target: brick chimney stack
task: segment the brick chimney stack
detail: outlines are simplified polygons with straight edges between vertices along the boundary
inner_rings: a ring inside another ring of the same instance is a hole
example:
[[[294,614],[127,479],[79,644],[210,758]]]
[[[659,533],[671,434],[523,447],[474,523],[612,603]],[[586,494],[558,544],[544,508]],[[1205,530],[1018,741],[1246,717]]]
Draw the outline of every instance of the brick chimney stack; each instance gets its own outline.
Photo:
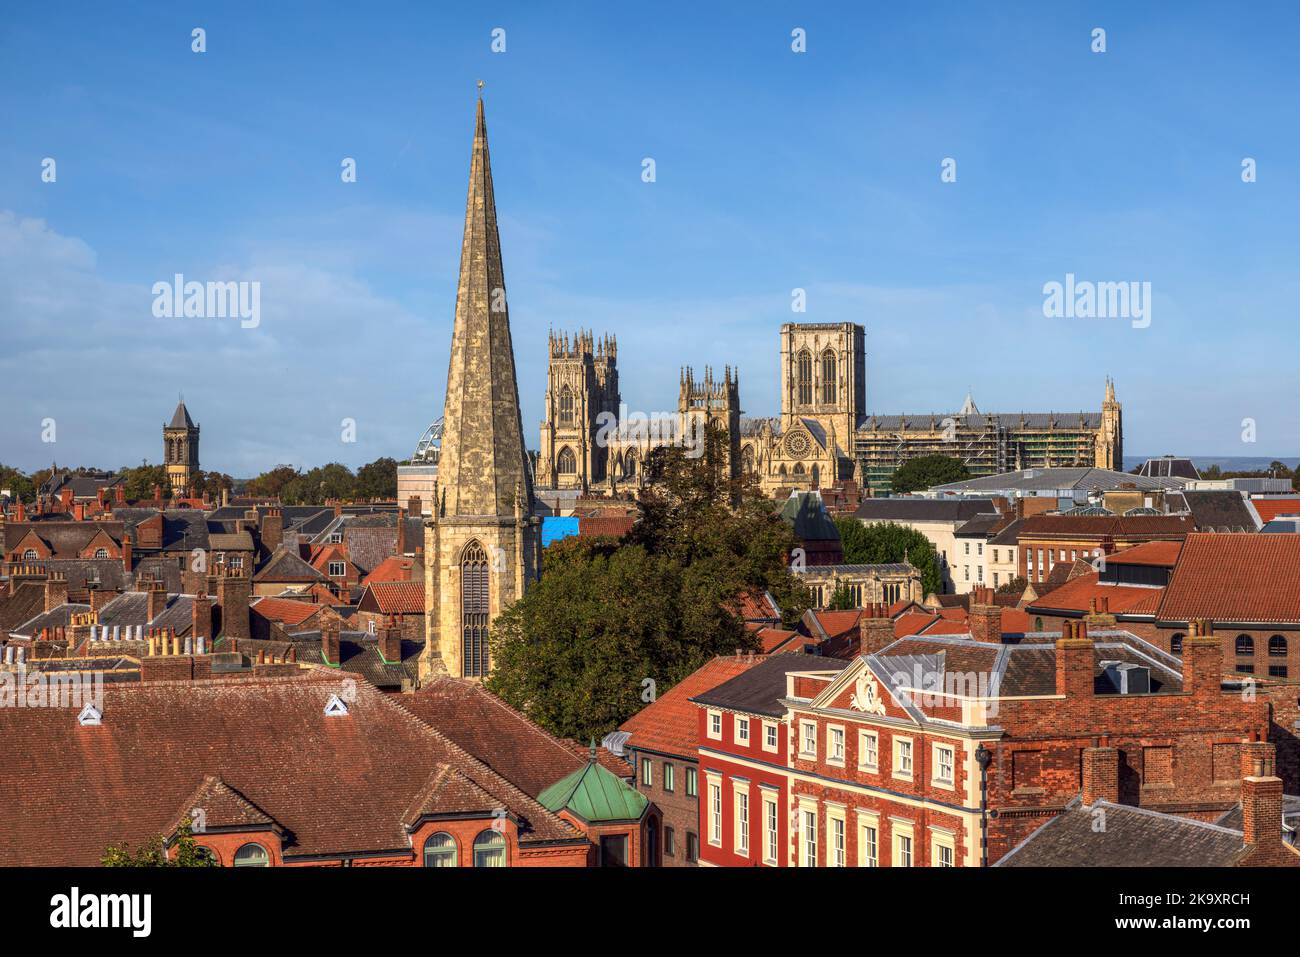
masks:
[[[1100,800],[1115,804],[1119,803],[1119,786],[1118,751],[1115,747],[1105,746],[1095,741],[1093,746],[1082,750],[1082,803],[1088,807]]]
[[[26,522],[26,517],[25,506],[21,499],[16,502],[16,507],[14,520],[18,522]]]
[[[192,606],[192,622],[191,637],[208,639],[212,639],[212,605],[205,593],[195,597]]]
[[[407,513],[415,517],[420,517],[422,514],[422,501],[420,496],[412,496],[408,498]]]
[[[1087,632],[1087,625],[1083,622],[1065,621],[1061,639],[1056,642],[1056,694],[1064,696],[1091,696],[1094,691],[1094,644]]]
[[[73,517],[74,521],[82,522],[85,521],[85,506],[81,503],[75,503],[73,507]]]
[[[250,614],[249,610],[251,581],[239,574],[227,573],[223,570],[217,582],[217,594],[221,609],[221,633],[228,637],[236,639],[250,639]]]
[[[407,512],[405,508],[399,508],[397,523],[397,531],[395,553],[399,557],[405,554],[405,548],[406,540],[405,529]]]
[[[60,510],[65,513],[71,512],[73,504],[73,492],[71,488],[64,487],[60,492],[59,498],[60,502]]]
[[[1002,640],[1001,623],[1002,609],[994,604],[993,590],[986,586],[977,586],[972,592],[968,620],[971,634],[975,641],[987,643],[1000,644]]]
[[[131,534],[124,534],[122,541],[121,551],[124,571],[129,574],[132,570],[133,546],[133,540]]]
[[[1220,641],[1214,634],[1212,621],[1205,619],[1189,620],[1189,633],[1183,644],[1183,689],[1193,694],[1216,694],[1220,691],[1223,667],[1223,653]]]
[[[269,552],[273,552],[283,543],[284,518],[280,508],[270,508],[266,513],[261,523],[260,535],[263,546]]]
[[[152,623],[166,608],[168,596],[164,582],[155,580],[149,583],[147,591],[147,620]]]
[[[883,603],[869,603],[859,620],[859,654],[868,655],[878,652],[895,640],[894,623],[887,615],[887,609]]]
[[[121,506],[125,506],[126,502],[125,495],[125,488],[123,483],[118,483],[114,488],[114,495],[116,503]]]
[[[332,619],[321,624],[321,645],[322,655],[327,664],[340,665],[339,649],[340,643],[340,621]]]
[[[394,616],[390,615],[386,620],[380,632],[379,649],[384,660],[389,663],[399,663],[401,659],[401,644],[402,632]]]
[[[118,595],[115,590],[101,587],[91,587],[89,590],[90,605],[92,610],[97,613]]]
[[[65,576],[60,572],[51,572],[45,582],[44,589],[44,611],[48,612],[68,602],[68,584]]]
[[[1243,773],[1241,792],[1243,840],[1250,852],[1246,863],[1267,865],[1281,863],[1283,855],[1287,853],[1282,842],[1282,805],[1283,783],[1275,774],[1276,751],[1273,744],[1265,742],[1250,742],[1243,745],[1242,753]]]

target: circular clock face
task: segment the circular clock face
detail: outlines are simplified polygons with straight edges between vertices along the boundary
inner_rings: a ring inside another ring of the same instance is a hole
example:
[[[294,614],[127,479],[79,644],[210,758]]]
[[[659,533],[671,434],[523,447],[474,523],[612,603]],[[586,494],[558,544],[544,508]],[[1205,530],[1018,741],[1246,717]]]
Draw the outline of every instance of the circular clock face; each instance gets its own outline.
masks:
[[[788,454],[794,458],[803,458],[808,455],[811,447],[809,436],[805,432],[797,431],[788,436],[786,442],[786,449]]]

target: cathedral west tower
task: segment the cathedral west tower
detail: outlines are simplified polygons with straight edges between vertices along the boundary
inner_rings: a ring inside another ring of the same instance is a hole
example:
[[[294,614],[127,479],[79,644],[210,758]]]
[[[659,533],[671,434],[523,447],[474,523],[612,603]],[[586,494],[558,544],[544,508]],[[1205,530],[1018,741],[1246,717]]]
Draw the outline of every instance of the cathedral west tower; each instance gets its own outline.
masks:
[[[425,528],[426,647],[420,663],[420,680],[439,674],[471,678],[485,677],[491,666],[487,640],[492,621],[521,596],[540,569],[540,524],[534,516],[532,483],[524,440],[504,282],[483,103],[478,100],[444,412],[444,422],[433,513]]]

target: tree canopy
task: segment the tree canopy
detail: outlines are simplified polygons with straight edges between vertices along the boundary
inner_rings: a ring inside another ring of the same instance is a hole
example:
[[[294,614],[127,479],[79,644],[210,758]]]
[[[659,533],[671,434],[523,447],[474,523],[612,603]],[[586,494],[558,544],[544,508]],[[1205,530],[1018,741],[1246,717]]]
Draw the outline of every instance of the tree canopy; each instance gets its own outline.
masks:
[[[218,865],[209,852],[194,840],[191,820],[185,819],[178,830],[175,844],[176,853],[173,857],[168,856],[166,843],[162,835],[155,835],[133,851],[126,842],[111,844],[105,851],[100,864],[105,867],[213,867]]]
[[[927,489],[933,486],[962,480],[970,477],[969,469],[960,459],[941,455],[927,455],[910,459],[903,463],[893,474],[891,481],[891,487],[894,493],[900,494]]]
[[[647,464],[657,483],[640,496],[641,519],[623,539],[566,539],[549,546],[544,553],[542,578],[494,622],[491,638],[493,669],[486,686],[555,734],[580,740],[602,736],[716,655],[756,649],[756,642],[730,608],[739,594],[755,589],[771,591],[791,624],[808,608],[808,595],[787,564],[796,540],[770,500],[760,494],[752,479],[733,481],[726,476],[725,449],[718,435],[708,435],[702,456],[691,458],[678,448],[660,450]]]
[[[881,564],[907,561],[920,572],[923,591],[926,595],[941,593],[943,582],[939,557],[930,541],[921,533],[913,529],[892,523],[865,524],[851,515],[834,519],[840,533],[845,562],[849,564]]]

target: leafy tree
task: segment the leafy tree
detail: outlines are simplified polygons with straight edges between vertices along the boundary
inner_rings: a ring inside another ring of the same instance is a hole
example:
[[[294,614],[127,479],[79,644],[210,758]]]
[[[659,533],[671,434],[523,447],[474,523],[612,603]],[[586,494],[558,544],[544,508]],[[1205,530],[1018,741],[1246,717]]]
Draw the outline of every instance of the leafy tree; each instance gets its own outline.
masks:
[[[255,497],[279,497],[287,484],[299,477],[299,472],[290,466],[283,465],[261,474],[254,478],[249,480],[245,489],[246,493]]]
[[[852,590],[845,585],[841,584],[836,589],[826,607],[829,610],[851,610],[856,609],[858,605],[854,597]]]
[[[933,486],[962,480],[970,477],[970,471],[960,459],[941,455],[929,455],[914,458],[907,461],[894,472],[891,481],[892,492],[899,494],[927,489]]]
[[[101,865],[107,867],[209,867],[218,866],[210,854],[196,842],[193,836],[191,821],[187,818],[181,823],[175,844],[176,854],[169,858],[163,835],[155,835],[133,851],[125,841],[109,845],[101,861]]]
[[[996,589],[996,593],[1001,594],[1022,595],[1028,584],[1027,579],[1021,576],[1016,576],[1001,585]]]
[[[129,500],[153,500],[155,486],[160,487],[164,500],[171,497],[170,483],[164,466],[144,464],[133,468],[126,467],[119,470],[124,479],[124,495]]]
[[[16,500],[20,500],[26,503],[34,502],[36,486],[32,482],[31,478],[15,468],[0,465],[0,490],[8,490]]]
[[[926,595],[940,593],[942,589],[942,576],[939,558],[929,540],[916,530],[893,523],[882,523],[867,525],[849,515],[834,519],[840,532],[845,562],[851,564],[881,564],[907,561],[921,573],[922,588]]]
[[[230,475],[213,471],[207,471],[199,470],[193,480],[195,492],[199,497],[207,496],[210,501],[219,502],[223,491],[233,490],[234,480]]]
[[[390,457],[382,457],[357,469],[354,489],[355,497],[362,499],[376,499],[391,500],[397,497],[397,461]]]
[[[807,594],[787,566],[795,542],[793,534],[752,480],[731,481],[726,471],[723,441],[717,433],[705,437],[703,455],[690,459],[681,448],[662,449],[647,462],[657,483],[640,496],[641,519],[622,540],[570,538],[550,545],[544,553],[542,578],[493,623],[491,642],[494,667],[486,686],[554,733],[581,740],[607,733],[644,706],[652,694],[666,691],[713,656],[755,649],[756,641],[728,608],[739,593],[752,589],[770,590],[791,623],[807,608]]]

